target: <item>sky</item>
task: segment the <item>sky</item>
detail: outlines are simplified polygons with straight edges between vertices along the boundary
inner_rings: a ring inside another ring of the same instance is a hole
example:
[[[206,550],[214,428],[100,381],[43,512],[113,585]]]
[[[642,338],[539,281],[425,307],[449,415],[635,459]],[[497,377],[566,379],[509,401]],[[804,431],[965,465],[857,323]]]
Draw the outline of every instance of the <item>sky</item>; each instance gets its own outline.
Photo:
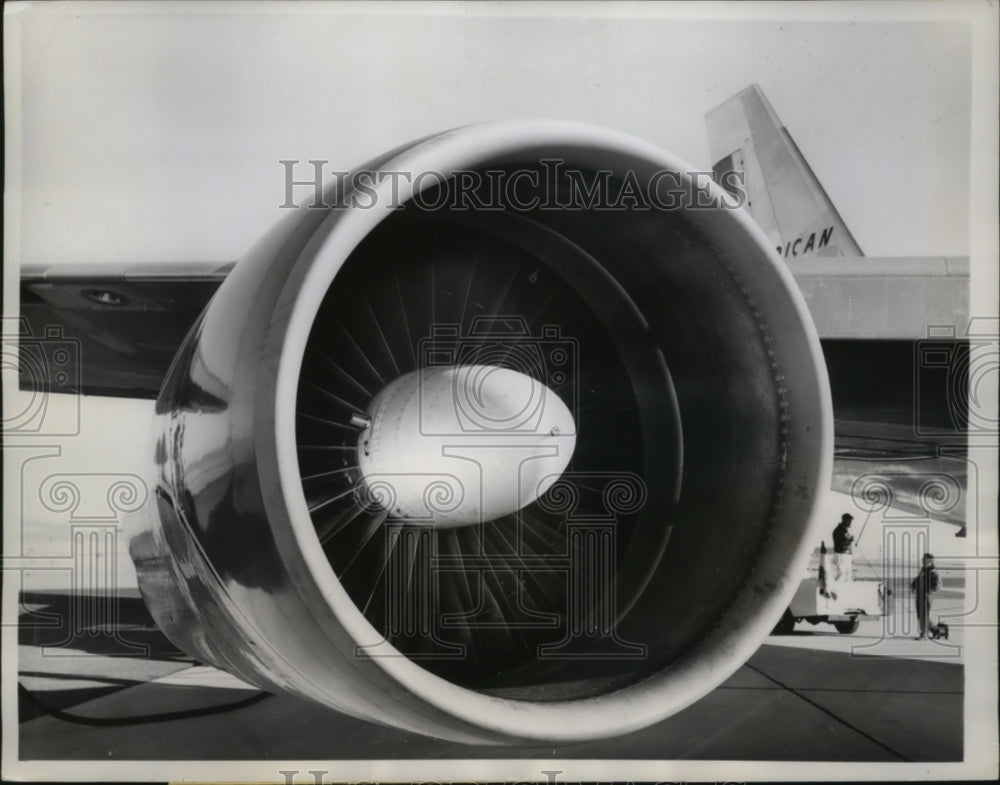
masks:
[[[760,13],[718,3],[707,6],[499,6],[495,5],[251,5],[59,4],[23,9],[7,42],[8,126],[20,131],[20,183],[7,194],[20,199],[20,260],[28,264],[235,261],[280,216],[284,190],[282,159],[330,160],[330,169],[349,168],[409,139],[467,123],[493,119],[544,117],[583,120],[633,133],[704,169],[710,167],[704,113],[753,82],[760,84],[867,255],[960,255],[968,253],[971,77],[969,25],[962,23],[853,19],[843,9],[821,22],[801,7],[759,22],[734,16]]]

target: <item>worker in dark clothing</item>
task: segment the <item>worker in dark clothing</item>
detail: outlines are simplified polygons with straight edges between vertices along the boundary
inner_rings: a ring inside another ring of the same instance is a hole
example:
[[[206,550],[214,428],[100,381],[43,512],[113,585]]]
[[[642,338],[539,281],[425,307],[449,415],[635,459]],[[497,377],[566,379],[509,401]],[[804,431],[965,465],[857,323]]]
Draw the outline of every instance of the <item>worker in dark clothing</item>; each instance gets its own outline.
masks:
[[[931,637],[938,637],[937,627],[930,622],[931,597],[939,588],[940,580],[934,564],[934,558],[932,554],[926,552],[923,557],[923,566],[911,583],[911,590],[915,596],[916,611],[920,633],[917,639],[925,639],[930,632]]]
[[[844,513],[839,524],[835,528],[832,535],[834,550],[831,565],[833,569],[832,578],[836,581],[853,581],[853,550],[854,538],[850,531],[850,527],[853,517],[848,513]]]
[[[852,554],[854,539],[853,535],[849,532],[853,516],[848,513],[844,513],[839,524],[835,528],[832,535],[835,554]]]

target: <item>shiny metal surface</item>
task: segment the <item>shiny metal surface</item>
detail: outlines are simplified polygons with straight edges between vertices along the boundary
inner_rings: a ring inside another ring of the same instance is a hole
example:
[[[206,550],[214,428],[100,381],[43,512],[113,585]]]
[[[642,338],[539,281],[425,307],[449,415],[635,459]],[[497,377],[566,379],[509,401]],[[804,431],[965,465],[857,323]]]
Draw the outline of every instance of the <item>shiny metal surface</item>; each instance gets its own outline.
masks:
[[[467,365],[429,368],[399,376],[376,395],[367,411],[372,421],[357,437],[358,464],[366,489],[395,519],[424,522],[439,528],[486,523],[514,513],[537,500],[559,479],[573,456],[576,429],[571,412],[551,389],[524,373],[496,366]],[[441,496],[434,505],[428,503],[432,493]]]
[[[569,741],[619,734],[645,726],[686,706],[721,682],[752,653],[784,609],[809,552],[815,496],[829,485],[832,439],[829,392],[818,340],[793,280],[749,217],[728,209],[688,210],[669,217],[684,226],[674,259],[659,252],[663,215],[551,215],[547,226],[613,268],[649,325],[648,335],[666,352],[678,399],[660,398],[651,414],[673,422],[675,437],[656,446],[673,469],[644,479],[651,492],[681,518],[667,552],[651,553],[624,615],[646,639],[650,669],[640,681],[581,700],[508,699],[461,686],[431,673],[384,642],[349,596],[323,554],[304,495],[296,452],[296,394],[306,343],[324,297],[348,256],[393,213],[381,204],[371,209],[299,209],[274,228],[227,277],[185,342],[158,397],[154,481],[158,515],[131,543],[144,600],[165,632],[189,653],[266,689],[287,692],[367,720],[456,741],[496,744],[521,738]],[[494,123],[452,131],[392,152],[368,169],[450,172],[560,156],[580,166],[649,175],[666,169],[685,179],[686,166],[657,148],[624,135],[576,123]],[[664,592],[674,592],[680,563],[693,586],[723,585],[719,597],[692,595],[677,623],[684,645],[671,640],[670,619],[662,616]],[[602,245],[627,236],[628,248]],[[616,268],[607,258],[617,253],[627,258]],[[741,567],[734,578],[720,564]],[[350,194],[325,194],[329,204]],[[377,190],[388,202],[388,181]]]

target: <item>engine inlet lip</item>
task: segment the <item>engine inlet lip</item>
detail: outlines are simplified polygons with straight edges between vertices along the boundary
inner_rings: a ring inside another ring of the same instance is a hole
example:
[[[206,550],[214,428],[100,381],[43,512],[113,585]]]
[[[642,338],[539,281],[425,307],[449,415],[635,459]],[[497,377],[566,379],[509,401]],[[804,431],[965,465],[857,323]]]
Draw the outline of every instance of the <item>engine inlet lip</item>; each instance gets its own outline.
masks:
[[[759,612],[735,619],[727,628],[718,628],[687,657],[637,685],[592,698],[546,703],[498,698],[464,688],[438,677],[403,656],[374,659],[375,664],[417,699],[476,728],[511,737],[565,742],[601,738],[640,729],[679,711],[725,680],[752,654],[786,604],[809,555],[819,495],[827,489],[832,465],[832,414],[819,342],[804,302],[785,266],[775,255],[762,231],[742,212],[727,211],[726,216],[692,215],[694,223],[736,222],[748,247],[744,255],[760,265],[791,305],[788,319],[804,336],[802,351],[810,356],[817,371],[816,388],[810,401],[816,404],[803,429],[814,429],[811,437],[819,446],[814,466],[797,470],[796,492],[812,499],[797,512],[812,524],[779,527],[772,536],[771,549],[752,578],[758,595],[745,603]],[[276,466],[281,491],[298,554],[333,615],[356,642],[381,638],[341,586],[320,547],[306,503],[298,469],[295,421],[297,387],[306,344],[324,296],[344,262],[367,235],[390,214],[390,188],[398,187],[401,202],[413,198],[412,184],[385,181],[375,188],[380,200],[373,209],[333,210],[300,256],[282,298],[289,311],[273,390],[274,454],[266,463]],[[586,161],[587,156],[643,170],[672,170],[688,181],[692,168],[657,147],[627,135],[581,123],[554,121],[485,123],[451,131],[413,145],[380,165],[387,171],[435,171],[445,173],[490,165],[515,156],[541,156],[559,153]],[[699,184],[717,198],[727,198],[714,184]]]

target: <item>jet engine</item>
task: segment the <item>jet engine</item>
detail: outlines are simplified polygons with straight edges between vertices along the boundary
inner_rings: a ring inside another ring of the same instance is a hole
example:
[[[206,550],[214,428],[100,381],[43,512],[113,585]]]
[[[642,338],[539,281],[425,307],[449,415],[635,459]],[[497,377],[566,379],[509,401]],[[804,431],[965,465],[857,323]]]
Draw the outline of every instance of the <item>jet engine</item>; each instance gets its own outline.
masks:
[[[656,146],[613,131],[567,122],[516,122],[466,127],[413,142],[330,184],[314,204],[291,211],[229,274],[188,335],[163,384],[156,406],[155,513],[130,543],[143,597],[163,631],[186,652],[266,690],[292,694],[362,719],[466,744],[563,743],[628,733],[675,713],[716,687],[749,657],[781,616],[808,558],[815,501],[831,480],[832,424],[828,382],[818,339],[794,282],[762,232],[726,193]]]

